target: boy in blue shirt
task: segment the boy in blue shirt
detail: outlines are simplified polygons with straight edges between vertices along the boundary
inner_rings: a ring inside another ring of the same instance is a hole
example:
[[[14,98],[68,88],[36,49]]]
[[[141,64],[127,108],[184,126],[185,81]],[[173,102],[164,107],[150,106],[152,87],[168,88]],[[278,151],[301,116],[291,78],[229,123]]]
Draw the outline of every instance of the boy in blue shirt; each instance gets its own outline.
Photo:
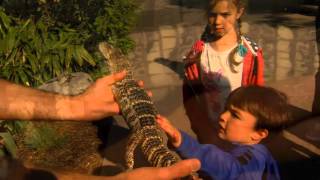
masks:
[[[261,179],[274,180],[280,179],[277,163],[265,146],[259,143],[268,136],[269,131],[280,130],[290,123],[287,97],[282,93],[272,88],[256,86],[249,86],[245,87],[241,87],[233,91],[228,97],[224,112],[220,115],[218,136],[222,139],[231,142],[237,146],[229,152],[224,151],[216,146],[211,144],[200,144],[194,139],[185,133],[177,129],[165,118],[159,115],[156,120],[160,126],[168,135],[172,144],[181,155],[186,158],[198,158],[201,162],[201,170],[207,174],[213,179],[220,180],[229,180],[233,179],[242,180],[257,180]]]

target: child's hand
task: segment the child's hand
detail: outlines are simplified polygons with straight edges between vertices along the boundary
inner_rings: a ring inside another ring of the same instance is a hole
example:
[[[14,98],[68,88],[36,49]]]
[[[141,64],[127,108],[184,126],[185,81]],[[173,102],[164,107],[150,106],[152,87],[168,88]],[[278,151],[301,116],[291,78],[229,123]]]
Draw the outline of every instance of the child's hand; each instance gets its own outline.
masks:
[[[197,63],[200,62],[200,57],[201,53],[196,53],[193,51],[192,51],[185,57],[184,61],[185,65],[185,75],[188,80],[197,80],[199,78],[199,74],[198,70]]]
[[[181,143],[182,140],[180,131],[173,126],[169,121],[169,120],[159,115],[157,115],[157,122],[162,129],[166,132],[169,137],[171,142],[173,146],[177,148],[178,147],[182,144]]]
[[[191,51],[190,51],[187,55],[183,57],[183,60],[186,66],[200,61],[201,53],[202,52],[197,52],[193,50]]]

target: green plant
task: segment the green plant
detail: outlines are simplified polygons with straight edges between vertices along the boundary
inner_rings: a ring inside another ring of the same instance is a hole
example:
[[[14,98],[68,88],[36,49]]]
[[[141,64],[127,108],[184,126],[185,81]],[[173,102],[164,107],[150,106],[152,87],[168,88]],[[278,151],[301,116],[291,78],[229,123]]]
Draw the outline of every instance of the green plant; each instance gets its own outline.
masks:
[[[37,86],[54,77],[59,75],[63,72],[70,72],[75,71],[81,67],[85,62],[94,67],[96,63],[94,59],[87,51],[82,44],[79,34],[74,30],[66,28],[48,28],[41,20],[33,24],[31,19],[21,20],[7,16],[1,8],[0,11],[0,23],[2,24],[0,28],[0,75],[6,79],[30,86]]]
[[[21,84],[34,87],[38,86],[49,80],[63,73],[77,72],[81,71],[90,73],[95,79],[108,72],[104,60],[99,54],[96,47],[99,41],[107,41],[116,47],[121,49],[124,53],[128,53],[134,46],[134,42],[128,36],[135,23],[137,11],[137,7],[134,0],[2,0],[0,3],[0,77]],[[53,138],[52,142],[58,142],[63,140],[55,140],[55,135],[39,135],[39,137]],[[49,130],[47,132],[39,130],[33,138],[37,139],[38,134],[44,133],[55,134]],[[39,140],[30,140],[29,144],[33,144],[42,146]],[[10,125],[14,131],[15,127],[14,123]],[[9,122],[0,122],[5,124]]]
[[[26,129],[24,143],[30,148],[38,150],[45,150],[49,149],[62,147],[68,140],[68,137],[64,135],[59,135],[61,134],[57,133],[56,129],[52,128],[50,125],[46,124],[43,125],[38,127],[35,127],[33,123],[30,123]]]
[[[17,148],[14,139],[12,135],[9,131],[2,131],[4,132],[0,132],[0,142],[1,140],[0,147],[0,157],[6,156],[8,154],[13,157],[17,157]]]
[[[137,7],[133,0],[63,0],[59,1],[47,0],[26,0],[22,3],[15,0],[2,1],[0,12],[0,77],[30,86],[37,86],[54,77],[58,76],[63,72],[72,72],[83,71],[92,73],[97,72],[106,72],[100,69],[106,67],[100,62],[105,60],[95,55],[97,43],[106,40],[126,53],[135,45],[128,35],[135,23]]]
[[[13,157],[17,157],[17,147],[15,143],[14,138],[12,135],[14,133],[19,133],[24,127],[26,123],[21,121],[15,121],[17,122],[0,120],[0,157],[4,156],[9,154],[9,155]]]

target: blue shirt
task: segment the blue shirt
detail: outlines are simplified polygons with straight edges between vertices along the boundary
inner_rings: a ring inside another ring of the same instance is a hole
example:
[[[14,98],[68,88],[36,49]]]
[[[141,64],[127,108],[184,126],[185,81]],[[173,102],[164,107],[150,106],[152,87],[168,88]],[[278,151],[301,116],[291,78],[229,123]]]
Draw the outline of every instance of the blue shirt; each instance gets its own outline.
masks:
[[[226,152],[222,150],[216,146],[211,144],[199,144],[196,140],[185,133],[181,131],[182,137],[182,142],[180,146],[176,149],[183,157],[188,158],[198,158],[201,162],[201,170],[203,171],[211,177],[216,180],[257,180],[261,179],[274,180],[279,180],[280,177],[277,164],[270,153],[265,146],[261,144],[249,145],[239,145],[230,152]]]

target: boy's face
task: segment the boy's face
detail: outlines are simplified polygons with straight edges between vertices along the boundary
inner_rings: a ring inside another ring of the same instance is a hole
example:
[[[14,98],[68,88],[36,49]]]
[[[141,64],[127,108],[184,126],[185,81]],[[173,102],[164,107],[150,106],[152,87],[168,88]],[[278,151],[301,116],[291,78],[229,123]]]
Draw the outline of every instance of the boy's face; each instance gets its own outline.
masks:
[[[233,4],[226,0],[224,0],[217,2],[217,3],[214,7],[209,14],[208,21],[209,24],[211,29],[211,33],[215,34],[216,36],[221,37],[228,33],[232,30],[234,30],[237,19],[239,19],[242,13],[237,11],[237,9],[234,4]]]
[[[248,112],[240,109],[233,106],[232,106],[223,113],[220,116],[219,124],[220,126],[219,130],[218,135],[220,138],[234,143],[243,144],[255,144],[259,143],[262,139],[266,137],[268,134],[267,130],[256,130],[255,128],[256,122],[257,120],[255,116]]]

